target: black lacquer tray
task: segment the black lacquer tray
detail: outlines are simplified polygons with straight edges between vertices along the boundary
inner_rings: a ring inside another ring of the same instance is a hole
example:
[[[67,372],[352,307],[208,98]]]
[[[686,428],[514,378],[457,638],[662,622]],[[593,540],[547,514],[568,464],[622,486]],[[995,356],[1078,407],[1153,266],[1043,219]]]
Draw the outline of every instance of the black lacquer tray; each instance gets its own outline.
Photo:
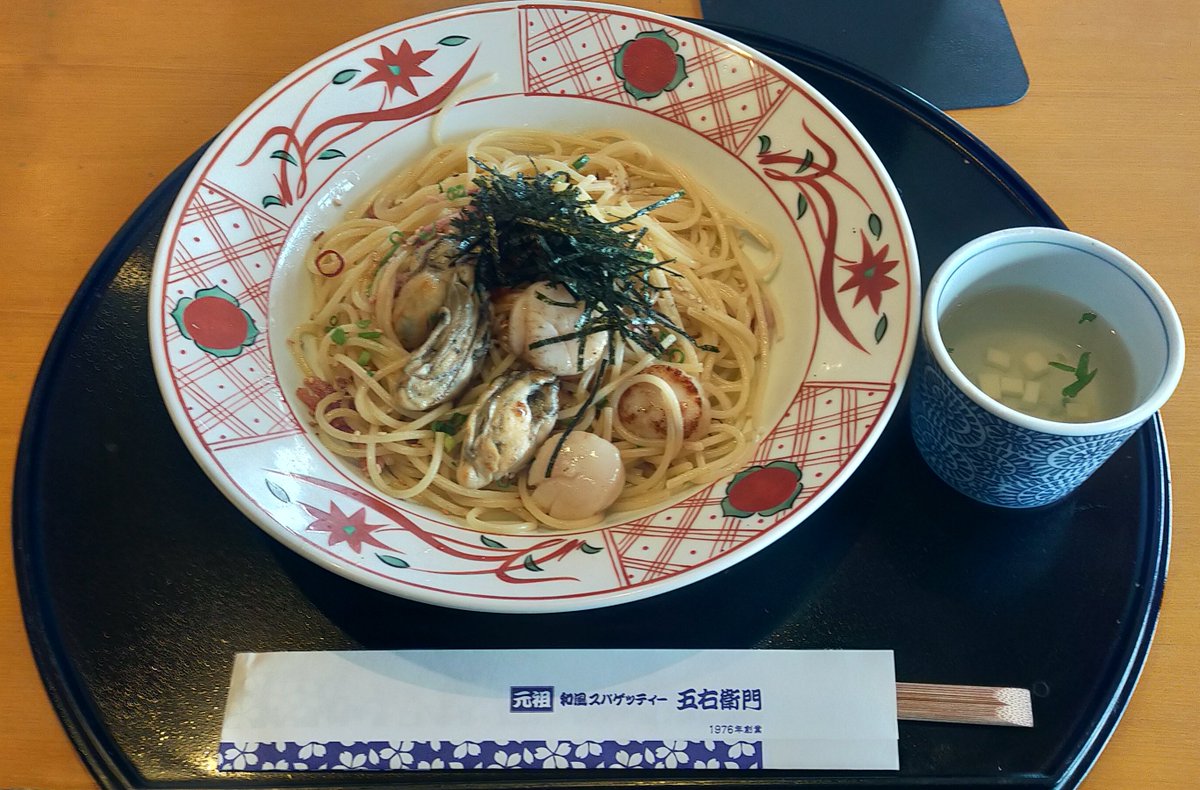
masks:
[[[57,330],[36,383],[21,440],[14,491],[14,539],[21,598],[35,658],[65,728],[99,783],[106,787],[362,786],[420,784],[447,786],[718,785],[834,787],[1072,787],[1080,781],[1117,725],[1147,652],[1160,605],[1168,554],[1169,510],[1166,456],[1160,421],[1150,421],[1081,489],[1059,505],[1021,513],[984,508],[947,490],[921,462],[910,439],[904,402],[865,464],[816,515],[768,549],[705,581],[643,602],[580,613],[518,616],[460,612],[395,599],[330,574],[278,545],[227,503],[199,469],[174,431],[155,385],[147,343],[147,284],[162,222],[195,157],[166,179],[121,230],[90,271]],[[899,772],[457,772],[370,774],[220,774],[215,759],[229,672],[238,651],[488,647],[893,648],[900,681],[1021,686],[1033,690],[1036,727],[1021,729],[901,722]],[[829,97],[868,139],[898,185],[912,221],[926,280],[945,255],[972,237],[1006,226],[1062,224],[1031,188],[970,134],[925,102],[833,59],[743,31],[710,25],[773,56]]]

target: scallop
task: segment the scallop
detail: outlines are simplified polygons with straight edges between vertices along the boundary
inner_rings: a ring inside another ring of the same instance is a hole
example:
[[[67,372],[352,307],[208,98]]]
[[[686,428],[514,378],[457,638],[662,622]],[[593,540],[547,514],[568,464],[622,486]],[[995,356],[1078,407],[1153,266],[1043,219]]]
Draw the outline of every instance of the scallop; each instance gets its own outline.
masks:
[[[529,286],[514,298],[508,322],[508,342],[511,350],[531,366],[562,376],[571,376],[588,370],[598,362],[606,349],[607,337],[605,333],[595,333],[584,336],[582,344],[580,338],[558,341],[534,348],[534,344],[579,331],[583,312],[582,303],[577,303],[564,286],[540,282]]]
[[[632,433],[645,439],[661,439],[667,436],[668,421],[671,414],[670,399],[677,403],[682,418],[683,438],[687,439],[696,433],[707,420],[707,410],[700,384],[695,378],[673,365],[655,364],[646,368],[641,375],[652,376],[662,381],[666,386],[660,386],[653,382],[644,380],[636,380],[622,391],[617,400],[616,418]]]
[[[587,519],[602,513],[616,501],[622,490],[625,479],[625,470],[618,450],[612,443],[592,433],[577,431],[568,434],[555,459],[553,468],[547,477],[547,468],[563,434],[552,435],[539,448],[528,473],[527,479],[533,501],[551,517],[564,520]]]

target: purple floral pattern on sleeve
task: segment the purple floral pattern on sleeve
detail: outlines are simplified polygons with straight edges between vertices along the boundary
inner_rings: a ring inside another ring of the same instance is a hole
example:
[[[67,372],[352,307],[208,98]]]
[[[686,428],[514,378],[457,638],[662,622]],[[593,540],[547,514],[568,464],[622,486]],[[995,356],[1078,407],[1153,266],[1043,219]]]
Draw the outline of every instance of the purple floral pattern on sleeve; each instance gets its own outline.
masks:
[[[628,741],[604,740],[596,741],[438,741],[280,742],[220,743],[217,768],[222,771],[376,771],[476,769],[654,768],[669,769],[756,769],[762,767],[762,741]]]

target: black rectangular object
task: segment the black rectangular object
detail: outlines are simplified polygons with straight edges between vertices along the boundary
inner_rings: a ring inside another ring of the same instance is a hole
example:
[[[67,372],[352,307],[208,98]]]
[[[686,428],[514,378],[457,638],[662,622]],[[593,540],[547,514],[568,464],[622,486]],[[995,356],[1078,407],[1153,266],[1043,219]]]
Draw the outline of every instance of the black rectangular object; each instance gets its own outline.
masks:
[[[1030,83],[1000,0],[701,0],[702,15],[708,21],[774,36],[802,47],[829,53],[911,91],[944,110],[1011,104],[1024,96]]]

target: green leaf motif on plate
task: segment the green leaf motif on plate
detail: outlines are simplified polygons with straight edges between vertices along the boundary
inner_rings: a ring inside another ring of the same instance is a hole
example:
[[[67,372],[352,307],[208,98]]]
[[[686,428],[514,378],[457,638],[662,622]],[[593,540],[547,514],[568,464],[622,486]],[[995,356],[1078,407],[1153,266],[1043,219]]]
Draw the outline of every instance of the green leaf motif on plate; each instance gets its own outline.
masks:
[[[283,204],[279,196],[269,195],[262,198],[262,206],[265,208],[272,206],[282,206]]]
[[[338,158],[344,158],[345,154],[341,151],[337,149],[329,148],[320,153],[317,158],[319,160],[326,160]]]
[[[874,335],[875,341],[878,345],[885,336],[888,329],[888,318],[886,313],[882,313],[874,329]]]
[[[293,165],[298,165],[297,160],[288,152],[284,150],[276,150],[270,154],[270,158],[283,160]]]
[[[376,554],[378,559],[385,564],[392,567],[401,569],[410,567],[409,563],[403,559],[392,555]]]
[[[796,219],[799,220],[806,214],[809,206],[806,196],[802,193],[800,193],[797,202],[797,212]]]
[[[468,37],[457,35],[448,36],[437,42],[440,46],[454,47],[459,46],[470,40]]]
[[[771,138],[766,135],[758,135],[759,149],[759,154],[760,156],[766,153],[771,148]]]
[[[542,572],[543,570],[535,561],[532,555],[527,555],[523,563],[524,567],[531,572]]]
[[[579,547],[582,552],[586,554],[594,554],[602,552],[604,550],[601,548],[592,546],[586,542],[583,542]]]
[[[353,79],[360,71],[359,69],[346,69],[338,72],[332,79],[332,84],[337,85],[341,85],[346,83]]]
[[[277,499],[285,503],[290,503],[290,498],[286,491],[282,487],[270,480],[266,480],[265,483],[271,494]]]
[[[485,535],[481,535],[480,538],[482,544],[487,547],[498,549],[505,549],[506,547],[499,542]]]
[[[878,215],[871,213],[868,218],[868,227],[870,231],[877,240],[879,239],[882,231],[882,222]]]

